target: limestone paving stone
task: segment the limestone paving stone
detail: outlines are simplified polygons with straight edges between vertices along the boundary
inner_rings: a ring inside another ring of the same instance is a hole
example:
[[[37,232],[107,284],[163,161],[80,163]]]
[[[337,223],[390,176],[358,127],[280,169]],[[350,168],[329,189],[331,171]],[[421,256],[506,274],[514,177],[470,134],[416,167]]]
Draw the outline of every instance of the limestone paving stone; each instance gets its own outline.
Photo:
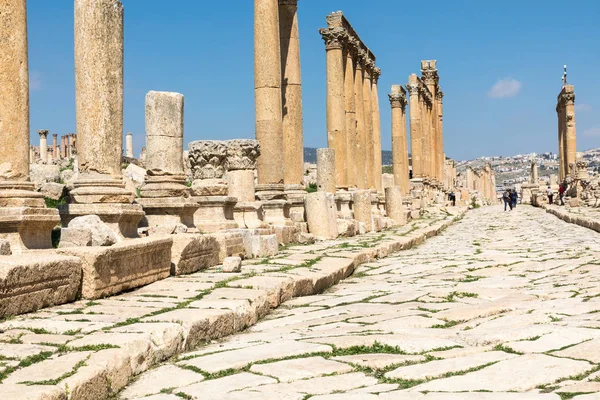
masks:
[[[363,354],[361,355],[355,355],[334,357],[331,359],[373,369],[383,369],[390,366],[408,363],[425,362],[425,356],[417,355],[412,356],[391,354]]]
[[[174,365],[166,365],[150,371],[143,375],[120,394],[121,398],[126,399],[133,399],[158,393],[162,390],[168,388],[190,385],[204,380],[203,375],[187,370],[178,367]]]
[[[16,384],[28,382],[33,383],[38,383],[46,381],[50,381],[58,379],[64,375],[73,371],[79,363],[88,359],[91,353],[86,351],[67,354],[49,359],[25,368],[20,369],[11,374],[8,378],[3,381],[3,384]]]
[[[326,375],[347,373],[353,370],[353,368],[345,364],[333,361],[327,360],[321,357],[312,357],[308,358],[295,359],[265,364],[254,364],[249,371],[277,378],[281,382],[289,382]]]

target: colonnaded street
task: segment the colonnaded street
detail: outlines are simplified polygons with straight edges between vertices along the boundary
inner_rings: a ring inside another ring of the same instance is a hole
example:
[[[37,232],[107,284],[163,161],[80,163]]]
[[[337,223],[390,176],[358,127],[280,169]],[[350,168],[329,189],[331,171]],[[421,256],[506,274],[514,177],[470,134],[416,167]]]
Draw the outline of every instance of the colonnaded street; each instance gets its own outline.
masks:
[[[600,236],[591,230],[566,223],[536,208],[523,205],[510,214],[497,207],[486,207],[472,211],[442,234],[412,249],[361,267],[349,278],[320,295],[297,298],[285,303],[261,322],[244,332],[184,354],[143,374],[118,395],[119,399],[173,400],[180,399],[309,399],[313,400],[438,399],[600,399],[600,379]]]

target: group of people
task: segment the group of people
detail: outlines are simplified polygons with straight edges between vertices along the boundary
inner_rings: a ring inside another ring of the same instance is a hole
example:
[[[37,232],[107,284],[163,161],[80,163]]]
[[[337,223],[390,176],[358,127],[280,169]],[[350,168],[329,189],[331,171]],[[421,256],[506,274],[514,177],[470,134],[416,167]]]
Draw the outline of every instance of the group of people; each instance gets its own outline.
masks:
[[[559,190],[558,191],[559,195],[560,205],[564,206],[564,195],[566,191],[567,188],[565,183],[564,183],[559,186]],[[549,204],[554,204],[553,200],[554,198],[554,192],[551,187],[552,186],[548,186],[547,191],[547,193]]]
[[[504,211],[506,212],[508,207],[509,207],[511,212],[514,208],[516,208],[518,200],[518,195],[515,189],[508,189],[504,192],[503,196],[504,206]]]

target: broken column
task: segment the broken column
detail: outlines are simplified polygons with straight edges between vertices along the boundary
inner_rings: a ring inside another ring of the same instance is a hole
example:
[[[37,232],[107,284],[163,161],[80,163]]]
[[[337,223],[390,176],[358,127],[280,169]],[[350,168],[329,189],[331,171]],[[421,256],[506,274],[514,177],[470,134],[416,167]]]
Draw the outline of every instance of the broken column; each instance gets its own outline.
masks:
[[[337,212],[333,193],[323,192],[315,192],[307,195],[306,200],[306,212],[309,232],[317,237],[325,239],[334,239],[338,237],[337,218]]]
[[[238,200],[233,209],[234,217],[240,228],[258,228],[263,224],[262,219],[263,215],[262,204],[255,200],[255,175],[257,160],[260,155],[260,146],[258,141],[254,140],[235,140],[227,142],[225,165],[228,190],[228,197]]]
[[[40,143],[39,147],[40,151],[40,157],[43,164],[49,163],[48,162],[48,153],[47,151],[48,147],[47,140],[47,136],[49,132],[48,130],[39,130],[38,132],[40,139]]]
[[[406,217],[405,210],[402,199],[402,189],[398,186],[394,186],[385,189],[385,193],[386,209],[387,217],[395,221],[398,225],[402,225],[406,224]]]
[[[125,156],[128,158],[134,158],[133,145],[133,140],[132,133],[130,132],[126,134],[126,152]]]
[[[150,91],[146,96],[145,114],[147,158],[146,162],[147,176],[145,184],[140,191],[141,198],[137,202],[143,206],[146,215],[144,225],[155,228],[161,226],[174,230],[175,225],[181,224],[188,228],[194,228],[193,214],[199,207],[189,199],[190,193],[185,184],[186,180],[182,156],[183,152],[184,110],[184,96],[178,93]]]
[[[364,226],[365,232],[370,232],[374,230],[372,212],[372,204],[371,195],[370,191],[366,190],[360,190],[353,193],[354,218],[361,224]],[[363,229],[358,229],[361,231]]]
[[[408,156],[408,146],[406,132],[406,104],[407,106],[406,92],[401,85],[393,85],[389,97],[392,110],[392,163],[394,178],[394,184],[400,187],[403,194],[406,195],[410,193]]]
[[[59,208],[64,227],[74,218],[85,215],[96,214],[122,237],[133,238],[138,237],[137,226],[144,214],[141,205],[133,203],[133,195],[126,190],[122,180],[121,161],[123,150],[123,65],[124,55],[123,19],[124,13],[122,3],[117,0],[77,0],[75,4],[75,67],[76,89],[76,121],[78,137],[77,150],[79,165],[79,175],[71,192],[71,204]],[[71,134],[70,157],[74,154],[75,138]]]
[[[319,192],[326,192],[334,194],[336,193],[336,182],[335,165],[336,155],[334,150],[330,148],[324,148],[320,149],[317,149],[317,187]]]
[[[2,59],[0,66],[0,141],[0,214],[0,239],[7,239],[10,243],[12,253],[16,254],[27,249],[52,248],[51,231],[60,222],[56,210],[45,208],[43,196],[34,191],[34,185],[30,181],[29,171],[30,167],[29,94],[27,23],[26,0],[10,0],[0,2],[0,23],[2,30],[0,37],[0,52]]]

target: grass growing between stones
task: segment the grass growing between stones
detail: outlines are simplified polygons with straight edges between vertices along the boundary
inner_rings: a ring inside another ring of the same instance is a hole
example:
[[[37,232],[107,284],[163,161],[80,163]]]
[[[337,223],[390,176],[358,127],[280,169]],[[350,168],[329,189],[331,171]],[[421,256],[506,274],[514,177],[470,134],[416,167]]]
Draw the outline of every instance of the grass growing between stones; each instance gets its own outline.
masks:
[[[86,366],[86,362],[89,357],[85,360],[82,360],[73,367],[72,370],[66,373],[55,379],[43,381],[34,382],[30,381],[20,382],[20,384],[24,384],[29,386],[34,385],[44,385],[51,386],[56,385],[62,381],[76,374],[81,367]]]
[[[7,367],[4,371],[0,372],[0,384],[5,379],[12,373],[17,370],[23,368],[28,367],[34,364],[42,362],[51,357],[54,354],[51,352],[41,352],[41,353],[27,357],[20,361],[18,365],[14,367]]]

